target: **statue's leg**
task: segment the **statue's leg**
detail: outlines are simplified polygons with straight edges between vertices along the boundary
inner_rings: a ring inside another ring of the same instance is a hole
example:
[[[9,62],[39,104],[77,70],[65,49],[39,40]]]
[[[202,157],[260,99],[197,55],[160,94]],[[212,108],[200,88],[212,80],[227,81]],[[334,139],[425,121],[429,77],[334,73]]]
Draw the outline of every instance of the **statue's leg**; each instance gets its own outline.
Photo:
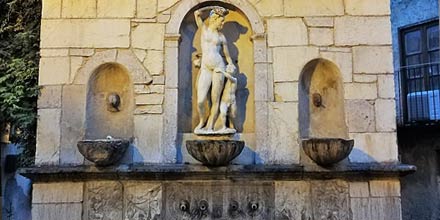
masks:
[[[219,119],[221,123],[221,125],[222,125],[220,129],[222,129],[220,130],[226,129],[226,123],[228,111],[228,103],[222,98],[220,105],[220,114]]]
[[[221,73],[212,72],[212,81],[211,98],[212,104],[210,114],[206,128],[209,130],[213,130],[214,129],[214,125],[217,119],[219,112],[219,110],[220,100],[224,85],[224,75]]]
[[[205,114],[206,116],[205,102],[207,99],[207,95],[211,86],[212,79],[211,74],[208,69],[202,68],[200,72],[199,78],[197,84],[197,106],[199,118],[199,123],[195,129],[196,130],[201,129],[205,123]]]
[[[229,108],[228,116],[229,122],[229,127],[235,129],[235,126],[234,122],[236,117],[237,107],[235,99],[235,94],[234,97],[231,97],[231,104]]]

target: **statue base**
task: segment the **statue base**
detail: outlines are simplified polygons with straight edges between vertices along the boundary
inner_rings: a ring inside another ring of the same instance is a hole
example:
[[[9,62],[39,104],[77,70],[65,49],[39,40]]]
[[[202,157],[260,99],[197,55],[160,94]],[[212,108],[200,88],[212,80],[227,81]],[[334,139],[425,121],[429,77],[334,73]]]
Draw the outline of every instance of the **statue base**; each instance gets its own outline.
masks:
[[[213,135],[228,135],[235,134],[237,131],[235,129],[231,128],[226,128],[214,131],[215,130],[199,129],[196,128],[194,131],[194,134],[199,135],[206,135],[204,136]]]

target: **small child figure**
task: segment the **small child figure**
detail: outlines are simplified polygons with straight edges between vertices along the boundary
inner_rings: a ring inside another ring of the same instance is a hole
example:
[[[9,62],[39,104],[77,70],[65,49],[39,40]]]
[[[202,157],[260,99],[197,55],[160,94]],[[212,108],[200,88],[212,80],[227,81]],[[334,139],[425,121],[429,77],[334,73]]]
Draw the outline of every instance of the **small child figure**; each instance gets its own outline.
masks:
[[[220,108],[220,121],[222,126],[218,131],[219,133],[230,134],[237,133],[233,122],[236,116],[237,107],[236,102],[237,79],[231,75],[236,71],[235,66],[231,65],[228,65],[225,72],[220,69],[216,67],[215,72],[224,74],[227,79],[223,92],[221,99]],[[226,124],[228,118],[229,124],[229,129]]]

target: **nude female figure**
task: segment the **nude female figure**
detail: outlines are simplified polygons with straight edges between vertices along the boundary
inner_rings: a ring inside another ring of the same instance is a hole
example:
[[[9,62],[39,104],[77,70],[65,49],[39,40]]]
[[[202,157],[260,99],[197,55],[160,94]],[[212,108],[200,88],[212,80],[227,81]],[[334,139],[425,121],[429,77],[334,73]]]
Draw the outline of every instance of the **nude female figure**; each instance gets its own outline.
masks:
[[[199,116],[199,123],[193,133],[212,133],[214,129],[214,126],[219,114],[219,106],[224,84],[225,77],[223,73],[227,69],[233,71],[227,71],[232,73],[236,69],[230,56],[225,36],[220,31],[223,27],[225,17],[228,13],[228,9],[216,6],[214,7],[208,7],[200,10],[196,10],[194,14],[197,26],[201,29],[201,42],[202,54],[200,72],[197,84],[197,105]],[[205,104],[210,89],[211,87],[211,101],[212,105],[206,126],[204,117],[206,113]],[[207,24],[204,23],[201,17],[201,12],[211,9]],[[227,64],[225,62],[221,54],[222,48],[223,50]],[[222,71],[215,71],[215,69],[220,70]]]

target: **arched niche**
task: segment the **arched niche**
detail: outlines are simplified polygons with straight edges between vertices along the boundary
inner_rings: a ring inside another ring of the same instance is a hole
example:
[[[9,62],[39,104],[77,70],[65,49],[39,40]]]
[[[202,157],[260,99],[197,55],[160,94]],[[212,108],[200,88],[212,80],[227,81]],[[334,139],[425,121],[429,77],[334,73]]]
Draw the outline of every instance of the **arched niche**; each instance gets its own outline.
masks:
[[[114,138],[129,138],[133,137],[133,111],[134,107],[133,90],[133,84],[127,69],[123,65],[113,62],[108,62],[98,66],[91,74],[87,86],[87,93],[85,137],[87,139],[99,139],[111,136]],[[111,99],[118,99],[119,104],[115,105],[111,105]],[[119,98],[115,98],[116,94]]]
[[[327,60],[319,58],[308,62],[303,69],[300,76],[299,93],[299,116],[300,134],[301,138],[348,138],[348,133],[345,119],[344,100],[344,92],[341,72],[335,64]]]
[[[223,29],[221,31],[225,36],[228,42],[228,48],[232,59],[237,68],[236,76],[238,80],[236,96],[237,108],[237,117],[234,124],[239,133],[254,133],[255,129],[254,120],[255,116],[254,91],[254,77],[253,44],[252,39],[253,33],[251,25],[247,18],[242,11],[230,4],[219,2],[204,2],[193,8],[186,15],[182,22],[180,30],[178,88],[178,133],[192,133],[199,121],[197,109],[197,105],[196,88],[199,70],[192,61],[196,59],[201,53],[201,47],[200,42],[201,30],[197,28],[193,13],[196,9],[213,5],[221,6],[228,9],[229,13],[226,17]]]

